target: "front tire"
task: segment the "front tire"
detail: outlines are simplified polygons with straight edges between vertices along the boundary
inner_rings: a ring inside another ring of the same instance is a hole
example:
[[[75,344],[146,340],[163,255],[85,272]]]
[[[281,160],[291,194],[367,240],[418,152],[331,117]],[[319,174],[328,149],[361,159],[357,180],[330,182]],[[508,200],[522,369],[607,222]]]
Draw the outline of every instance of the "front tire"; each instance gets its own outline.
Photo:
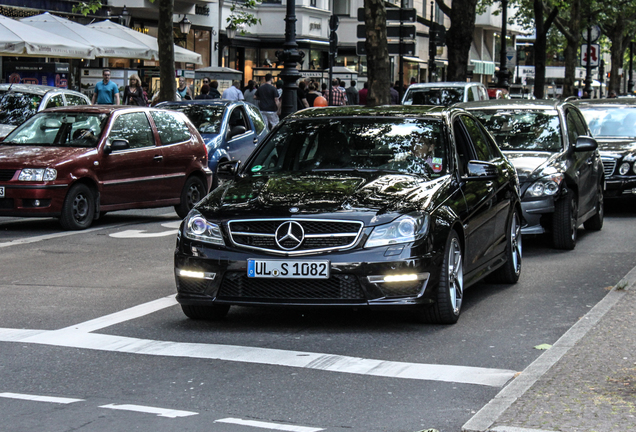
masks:
[[[180,204],[174,207],[176,212],[181,219],[185,218],[189,212],[194,206],[197,203],[206,195],[206,188],[202,180],[195,176],[191,176],[186,182],[181,193]]]
[[[227,314],[230,308],[230,305],[214,305],[210,306],[190,305],[181,305],[182,310],[185,315],[189,318],[195,320],[218,320],[224,318]]]
[[[602,229],[604,220],[604,203],[603,188],[602,183],[597,186],[598,190],[597,195],[596,214],[584,222],[584,229],[592,231],[599,231]]]
[[[492,274],[490,279],[496,283],[500,283],[513,284],[517,282],[520,276],[522,260],[522,248],[521,225],[519,213],[515,210],[510,218],[507,235],[506,256],[507,260],[505,264],[499,268]]]
[[[439,283],[437,289],[437,297],[434,305],[422,311],[422,317],[424,321],[432,323],[443,324],[453,324],[457,322],[460,314],[464,295],[463,274],[463,261],[461,245],[457,233],[453,230],[447,240]]]
[[[555,211],[553,217],[552,235],[553,247],[557,249],[570,250],[574,249],[576,245],[578,223],[577,225],[578,211],[578,203],[571,189],[567,194],[555,203]]]
[[[69,191],[65,199],[62,210],[60,220],[62,227],[66,230],[82,230],[87,228],[91,225],[94,218],[96,208],[95,197],[92,191],[87,185],[79,183],[72,186]]]

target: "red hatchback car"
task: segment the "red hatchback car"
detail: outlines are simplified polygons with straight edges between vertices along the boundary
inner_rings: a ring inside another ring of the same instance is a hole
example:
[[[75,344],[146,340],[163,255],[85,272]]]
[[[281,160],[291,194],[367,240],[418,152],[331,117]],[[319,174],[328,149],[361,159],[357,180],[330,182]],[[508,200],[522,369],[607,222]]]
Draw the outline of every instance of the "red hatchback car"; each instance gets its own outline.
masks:
[[[84,106],[48,109],[34,116],[10,133],[0,144],[0,216],[58,216],[63,227],[69,230],[85,229],[102,214],[109,211],[174,205],[177,214],[182,218],[209,190],[213,176],[207,165],[207,154],[204,142],[194,126],[182,113],[143,107]]]

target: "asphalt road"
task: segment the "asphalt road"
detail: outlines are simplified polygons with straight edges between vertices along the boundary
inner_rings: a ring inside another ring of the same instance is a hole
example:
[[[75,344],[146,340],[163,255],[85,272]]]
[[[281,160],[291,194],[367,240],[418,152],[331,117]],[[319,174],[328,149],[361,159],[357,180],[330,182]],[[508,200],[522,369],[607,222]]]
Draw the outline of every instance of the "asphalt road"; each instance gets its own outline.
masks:
[[[172,257],[178,220],[170,208],[112,213],[85,232],[62,232],[55,220],[0,218],[0,396],[1,431],[219,431],[238,432],[281,431],[413,432],[428,428],[454,432],[503,388],[503,384],[542,354],[534,346],[553,343],[583,316],[636,264],[636,208],[634,200],[608,204],[605,226],[599,234],[579,229],[579,242],[574,252],[554,251],[540,238],[525,238],[522,277],[516,286],[481,284],[468,289],[460,322],[452,326],[420,325],[403,312],[232,309],[224,321],[215,323],[189,321],[175,303]]]

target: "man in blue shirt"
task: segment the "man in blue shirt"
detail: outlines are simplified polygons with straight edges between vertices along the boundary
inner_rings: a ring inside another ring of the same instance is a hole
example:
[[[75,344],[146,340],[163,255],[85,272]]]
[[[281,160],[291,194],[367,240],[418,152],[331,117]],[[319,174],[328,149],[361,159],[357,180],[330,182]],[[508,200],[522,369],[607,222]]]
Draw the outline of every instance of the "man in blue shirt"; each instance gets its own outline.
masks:
[[[92,104],[111,104],[120,105],[120,99],[118,86],[113,82],[110,81],[111,71],[108,69],[103,69],[103,81],[96,83],[94,93],[92,97]]]

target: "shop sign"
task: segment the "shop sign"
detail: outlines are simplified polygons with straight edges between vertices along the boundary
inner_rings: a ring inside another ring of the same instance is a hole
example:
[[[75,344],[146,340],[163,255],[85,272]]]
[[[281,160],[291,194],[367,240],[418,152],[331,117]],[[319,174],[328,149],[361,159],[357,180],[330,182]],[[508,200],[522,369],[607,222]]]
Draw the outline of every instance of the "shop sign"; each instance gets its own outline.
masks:
[[[201,5],[197,4],[196,6],[195,4],[195,15],[198,15],[209,16],[210,10],[208,6],[206,5]]]

